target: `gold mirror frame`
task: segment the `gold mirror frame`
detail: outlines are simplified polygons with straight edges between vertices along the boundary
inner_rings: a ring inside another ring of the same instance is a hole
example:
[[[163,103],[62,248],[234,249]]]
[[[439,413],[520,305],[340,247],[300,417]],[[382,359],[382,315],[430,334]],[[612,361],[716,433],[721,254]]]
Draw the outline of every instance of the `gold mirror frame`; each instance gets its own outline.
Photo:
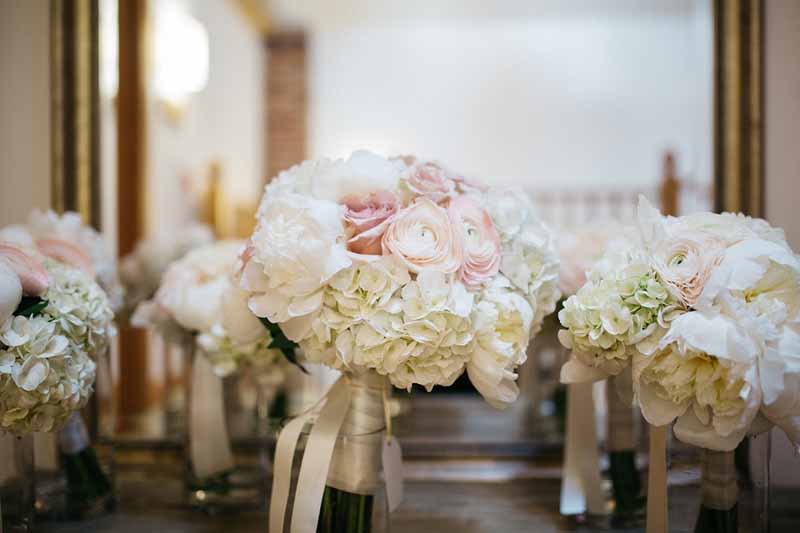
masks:
[[[98,0],[50,0],[51,101],[51,157],[52,206],[57,212],[72,211],[80,213],[83,221],[100,230],[101,212],[100,200],[101,194],[99,163],[99,15]]]
[[[763,0],[714,0],[714,162],[715,210],[740,212],[757,217],[764,217],[763,100]]]

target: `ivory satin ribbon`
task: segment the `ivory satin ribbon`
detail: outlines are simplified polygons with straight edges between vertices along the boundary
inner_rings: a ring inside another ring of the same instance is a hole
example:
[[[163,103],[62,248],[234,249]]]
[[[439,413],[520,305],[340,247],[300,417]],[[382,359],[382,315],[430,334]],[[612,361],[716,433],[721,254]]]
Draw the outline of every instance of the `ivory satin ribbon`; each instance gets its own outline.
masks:
[[[646,533],[667,533],[668,527],[666,444],[668,425],[662,426],[651,426],[649,430],[649,462],[646,519]]]
[[[567,410],[565,454],[561,488],[560,511],[563,516],[586,513],[601,515],[606,513],[606,504],[602,489],[599,456],[597,445],[595,414],[592,392],[593,383],[572,383],[567,385]]]
[[[189,440],[190,456],[193,472],[200,480],[234,468],[234,462],[227,431],[224,408],[223,385],[221,379],[214,374],[212,366],[208,358],[198,353],[192,360],[191,403],[189,407]]]
[[[330,484],[348,492],[367,493],[374,488],[377,479],[370,472],[377,473],[380,459],[380,433],[375,433],[377,446],[375,455],[357,447],[352,450],[340,450],[337,446],[337,440],[343,428],[350,434],[362,435],[361,429],[368,428],[376,422],[376,413],[381,412],[383,379],[375,375],[366,379],[341,376],[323,400],[324,404],[311,430],[305,447],[296,488],[290,527],[290,533],[315,533],[318,522],[325,485]],[[315,413],[313,408],[288,423],[280,433],[276,449],[275,464],[269,515],[269,533],[283,533],[287,507],[291,488],[292,465],[298,442],[306,424],[312,422]],[[335,455],[337,463],[346,460],[347,465],[331,468]],[[379,417],[379,431],[384,423]],[[381,383],[380,388],[375,388],[374,383]],[[350,476],[343,476],[347,472],[351,472]],[[367,394],[375,394],[372,399]]]

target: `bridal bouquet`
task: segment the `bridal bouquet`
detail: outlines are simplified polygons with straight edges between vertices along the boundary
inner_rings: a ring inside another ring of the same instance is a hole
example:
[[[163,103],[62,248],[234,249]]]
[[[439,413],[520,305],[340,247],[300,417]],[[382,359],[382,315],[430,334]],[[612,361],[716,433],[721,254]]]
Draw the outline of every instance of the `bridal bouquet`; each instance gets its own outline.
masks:
[[[242,257],[241,287],[250,293],[249,306],[255,314],[280,327],[287,337],[301,346],[307,359],[349,372],[375,371],[399,388],[449,386],[466,369],[474,385],[491,404],[501,408],[518,397],[515,368],[523,362],[529,339],[540,328],[543,317],[553,311],[559,295],[557,253],[550,232],[535,218],[529,198],[521,191],[488,189],[436,163],[408,158],[391,160],[369,152],[356,152],[347,160],[310,160],[281,173],[266,189],[257,216],[257,226]]]
[[[169,265],[187,254],[190,250],[213,242],[213,235],[209,227],[201,224],[192,224],[175,235],[164,238],[155,238],[142,241],[138,243],[133,251],[121,260],[120,269],[120,277],[125,290],[126,309],[135,310],[140,303],[153,297],[160,284],[162,278]]]
[[[114,311],[119,311],[123,305],[124,290],[118,278],[116,258],[113,251],[101,234],[83,223],[78,213],[70,212],[59,215],[51,211],[44,212],[37,209],[31,212],[26,223],[11,225],[0,230],[0,242],[7,242],[24,248],[36,249],[41,253],[58,261],[80,269],[95,279],[107,295]]]
[[[332,388],[317,421],[335,421],[336,431],[323,436],[312,432],[302,466],[320,461],[328,475],[322,514],[312,485],[326,480],[306,476],[301,469],[292,523],[303,522],[300,531],[315,530],[319,514],[320,531],[368,531],[345,524],[369,524],[370,501],[377,485],[380,441],[357,442],[380,434],[385,416],[381,392],[387,381],[398,388],[449,386],[466,370],[476,389],[495,407],[505,407],[518,397],[516,368],[525,361],[527,345],[559,298],[557,251],[551,233],[535,218],[530,201],[522,191],[489,189],[440,164],[411,157],[389,158],[361,150],[347,159],[307,161],[279,174],[266,188],[257,215],[257,225],[241,258],[240,287],[249,293],[249,308],[272,332],[276,330],[301,348],[307,360],[340,370],[345,376]],[[271,530],[282,531],[283,513],[279,499],[272,500]],[[292,459],[277,456],[275,485],[286,483],[289,475],[281,469]],[[285,441],[303,426],[302,416],[280,434]],[[340,429],[343,435],[364,436],[337,443],[331,458],[329,439],[336,439]]]
[[[250,366],[261,368],[284,365],[279,351],[270,349],[272,339],[269,333],[249,311],[247,305],[247,293],[236,286],[232,279],[239,252],[243,247],[243,241],[217,241],[194,249],[168,267],[152,300],[141,302],[131,319],[134,325],[153,328],[166,338],[181,343],[187,336],[196,337],[196,341],[210,360],[216,375],[223,377]]]
[[[800,262],[787,244],[783,232],[764,221],[730,213],[717,214],[703,213],[675,218],[661,216],[648,202],[641,198],[637,226],[626,241],[611,248],[590,274],[586,285],[567,301],[559,316],[565,328],[559,335],[565,346],[572,349],[573,358],[562,370],[562,380],[577,381],[630,372],[634,394],[645,418],[654,426],[663,426],[676,420],[673,430],[678,439],[714,452],[732,452],[746,435],[762,432],[774,425],[782,428],[793,443],[800,444]],[[736,498],[711,504],[728,513]]]
[[[25,251],[7,244],[0,244],[0,320],[0,427],[18,434],[54,431],[64,425],[72,413],[85,405],[92,391],[96,366],[94,358],[105,350],[113,331],[113,313],[105,293],[92,279],[80,270],[40,255],[34,251]]]

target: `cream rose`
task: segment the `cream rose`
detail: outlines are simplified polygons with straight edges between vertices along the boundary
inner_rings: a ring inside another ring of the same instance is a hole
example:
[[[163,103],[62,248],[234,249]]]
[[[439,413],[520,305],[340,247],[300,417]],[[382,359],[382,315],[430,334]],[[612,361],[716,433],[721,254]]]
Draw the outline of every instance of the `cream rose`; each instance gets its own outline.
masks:
[[[662,282],[679,302],[690,308],[695,305],[713,271],[720,263],[724,255],[725,243],[722,239],[708,232],[694,231],[679,234],[666,239],[658,243],[652,251],[652,265]]]
[[[447,209],[452,223],[461,234],[464,251],[464,261],[458,272],[459,278],[467,287],[475,289],[489,282],[499,271],[501,256],[501,245],[499,235],[488,213],[465,195],[452,200]]]
[[[392,253],[413,272],[419,272],[426,269],[447,273],[454,273],[461,267],[463,260],[463,248],[461,240],[450,221],[446,210],[427,198],[421,198],[399,213],[387,229],[382,240],[384,250]]]
[[[350,237],[347,243],[348,250],[354,253],[372,255],[382,255],[381,239],[393,216],[397,211],[400,205],[399,200],[394,193],[386,190],[380,190],[370,194],[365,198],[350,196],[342,198],[339,203],[345,205],[345,212],[343,217],[346,231]]]
[[[455,196],[456,183],[450,177],[445,169],[439,165],[431,162],[416,163],[408,169],[403,177],[403,181],[407,189],[412,195],[425,197],[435,202],[441,202]]]

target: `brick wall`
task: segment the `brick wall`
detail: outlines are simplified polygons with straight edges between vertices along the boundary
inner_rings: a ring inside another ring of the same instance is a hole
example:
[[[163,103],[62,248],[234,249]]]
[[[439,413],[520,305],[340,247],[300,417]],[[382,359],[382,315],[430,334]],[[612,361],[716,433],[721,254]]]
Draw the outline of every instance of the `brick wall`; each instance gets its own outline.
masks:
[[[302,31],[279,31],[270,35],[267,41],[268,52],[267,78],[266,133],[267,179],[271,179],[281,171],[303,160],[306,156],[307,120],[306,39]]]

